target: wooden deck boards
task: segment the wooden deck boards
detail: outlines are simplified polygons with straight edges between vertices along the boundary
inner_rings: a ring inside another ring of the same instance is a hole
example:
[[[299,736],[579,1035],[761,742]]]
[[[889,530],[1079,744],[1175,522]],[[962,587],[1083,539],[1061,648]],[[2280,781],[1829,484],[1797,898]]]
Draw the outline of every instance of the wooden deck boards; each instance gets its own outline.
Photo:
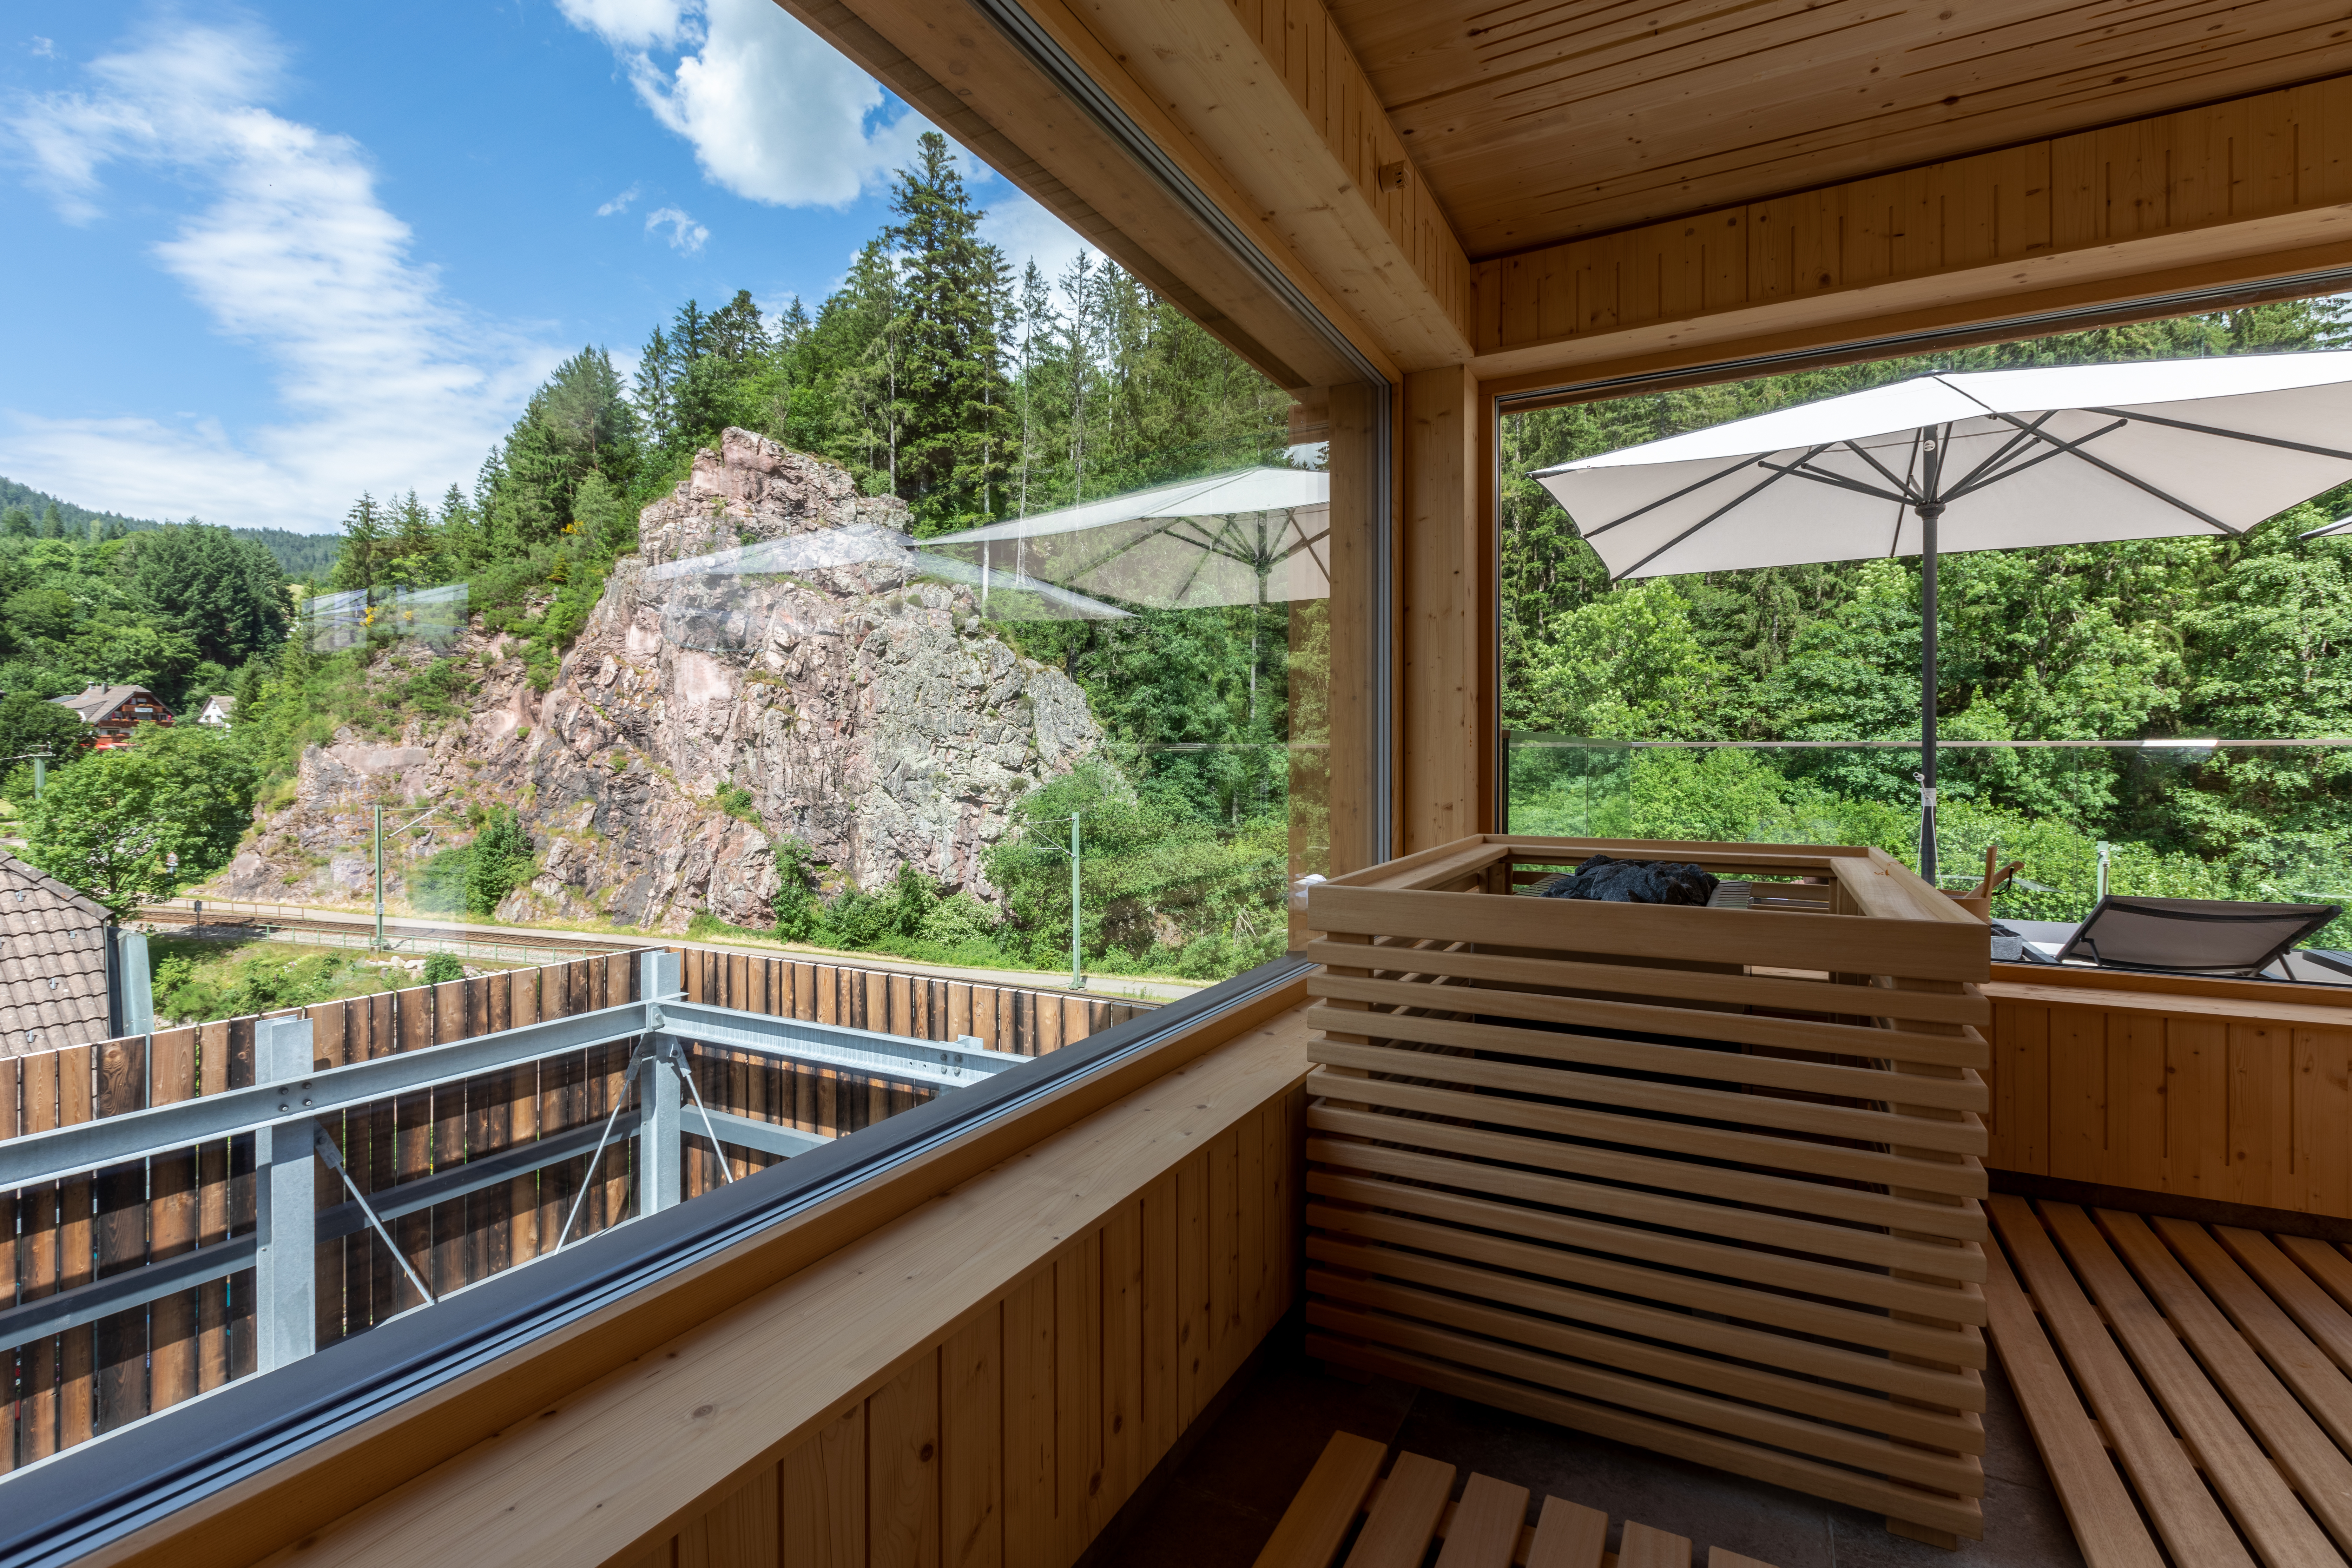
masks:
[[[2352,1552],[2352,1322],[2336,1287],[2352,1279],[2352,1264],[2341,1250],[2312,1240],[1998,1195],[1986,1205],[2000,1246],[1986,1287],[1990,1335],[2091,1568],[2260,1562],[2268,1565],[2342,1563]]]

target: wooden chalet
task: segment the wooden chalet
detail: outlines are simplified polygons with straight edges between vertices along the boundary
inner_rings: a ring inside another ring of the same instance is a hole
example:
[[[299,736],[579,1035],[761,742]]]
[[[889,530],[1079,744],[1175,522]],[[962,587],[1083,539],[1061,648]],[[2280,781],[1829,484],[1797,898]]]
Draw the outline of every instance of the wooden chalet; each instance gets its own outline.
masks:
[[[1570,1563],[2339,1563],[2352,1558],[2352,1008],[2337,988],[1993,963],[1984,924],[1885,855],[1851,847],[1542,840],[1498,833],[1497,439],[1506,412],[2352,289],[2352,21],[2311,0],[1624,6],[1589,0],[783,0],[785,8],[1290,392],[1294,438],[1329,443],[1330,675],[1317,884],[1294,900],[1292,958],[1052,1049],[1045,1060],[825,1132],[813,1152],[741,1159],[730,1140],[793,1103],[725,1100],[702,1195],[289,1361],[262,1342],[254,1373],[0,1480],[3,1563],[559,1563],[586,1568]],[[291,1086],[248,1130],[341,1073],[392,1084],[399,1049],[519,1028],[629,1029],[563,1125],[568,1159],[622,1120],[631,1040],[682,1037],[715,1094],[762,1040],[781,981],[673,981],[651,967],[565,1002],[404,1004],[378,1019],[225,1057],[224,1099]],[[1595,848],[1695,860],[1764,890],[1748,909],[1626,908],[1511,897]],[[384,1109],[381,1149],[496,1139],[528,1091],[448,1100],[422,1121]],[[286,1177],[295,1216],[346,1200],[303,1131]],[[319,1265],[319,1300],[407,1289],[350,1249]],[[68,1178],[10,1150],[66,1147],[26,1089],[0,1168]],[[77,1142],[82,1171],[135,1146]]]
[[[137,723],[154,723],[170,726],[175,717],[152,692],[144,688],[130,685],[93,683],[79,694],[51,700],[77,714],[91,730],[100,746],[128,741]]]

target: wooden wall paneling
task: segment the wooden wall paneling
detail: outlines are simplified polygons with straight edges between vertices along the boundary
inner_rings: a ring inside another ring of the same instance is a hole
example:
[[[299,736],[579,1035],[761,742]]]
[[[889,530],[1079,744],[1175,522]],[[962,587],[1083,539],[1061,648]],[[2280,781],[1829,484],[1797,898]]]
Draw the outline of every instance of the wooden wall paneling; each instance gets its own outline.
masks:
[[[940,1568],[941,1549],[940,1400],[940,1352],[935,1350],[919,1357],[903,1373],[866,1398],[867,1446],[867,1489],[866,1563],[873,1568]]]
[[[1240,1252],[1239,1129],[1222,1134],[1207,1147],[1207,1202],[1205,1244],[1209,1272],[1207,1389],[1218,1388],[1239,1360],[1234,1349],[1240,1342],[1243,1311]]]
[[[2059,1178],[2095,1183],[2105,1180],[2107,1122],[2106,1014],[2094,1008],[2055,1005],[2049,1009],[2051,1143],[2049,1173]]]
[[[862,1401],[822,1431],[785,1455],[779,1467],[781,1568],[863,1568],[867,1560],[866,1519],[866,1411]]]
[[[2232,1179],[2230,1148],[2230,1077],[2227,1025],[2214,1019],[2167,1019],[2168,1068],[2173,1092],[2168,1096],[2168,1140],[2175,1190],[2217,1196],[2231,1190]]]
[[[94,1379],[94,1431],[104,1433],[150,1412],[148,1309],[144,1303],[93,1324]],[[148,1171],[145,1160],[114,1166],[100,1172],[94,1185],[96,1278],[103,1279],[145,1266],[148,1256]],[[136,1036],[106,1041],[92,1048],[99,1070],[94,1116],[110,1117],[146,1109],[149,1037]]]
[[[1147,1472],[1145,1430],[1141,1415],[1144,1374],[1142,1226],[1140,1198],[1123,1203],[1100,1228],[1101,1482],[1087,1500],[1087,1538],[1097,1537]]]
[[[1073,1563],[1091,1538],[1090,1516],[1103,1483],[1101,1246],[1099,1231],[1090,1228],[1059,1254],[1054,1267],[1054,1363],[1052,1390],[1055,1464],[1053,1560],[1057,1565]]]
[[[1006,1564],[1030,1565],[1054,1563],[1057,1545],[1055,1501],[1058,1473],[1053,1384],[1055,1341],[1055,1269],[1050,1263],[1008,1290],[1003,1298],[1003,1542]]]
[[[2153,1191],[2164,1190],[2168,1177],[2165,1101],[2168,1067],[2166,1032],[2161,1016],[2110,1013],[2105,1025],[2106,1123],[2105,1183]]]
[[[2294,1153],[2300,1199],[2290,1206],[2315,1214],[2340,1215],[2352,1212],[2352,1031],[2331,1029],[2293,1030]]]
[[[1178,1283],[1180,1273],[1179,1179],[1172,1171],[1150,1183],[1139,1197],[1141,1295],[1139,1324],[1141,1340],[1140,1413],[1147,1455],[1163,1454],[1172,1447],[1187,1422],[1182,1412],[1180,1369],[1184,1314]]]
[[[2291,1206],[2295,1195],[2292,1110],[2291,1030],[2277,1026],[2235,1024],[2230,1026],[2230,1146],[2235,1191],[2231,1201],[2272,1207]]]
[[[1006,1427],[1004,1406],[1004,1309],[992,1302],[945,1342],[940,1352],[941,1560],[943,1568],[1005,1568]]]
[[[782,1526],[780,1491],[782,1466],[769,1466],[677,1533],[667,1545],[675,1552],[676,1568],[773,1568],[780,1559]],[[656,1565],[672,1562],[670,1550],[657,1554]]]
[[[1189,1157],[1176,1170],[1176,1412],[1178,1431],[1190,1425],[1214,1389],[1210,1378],[1213,1284],[1208,1251],[1208,1216],[1210,1205],[1209,1155],[1205,1149]]]

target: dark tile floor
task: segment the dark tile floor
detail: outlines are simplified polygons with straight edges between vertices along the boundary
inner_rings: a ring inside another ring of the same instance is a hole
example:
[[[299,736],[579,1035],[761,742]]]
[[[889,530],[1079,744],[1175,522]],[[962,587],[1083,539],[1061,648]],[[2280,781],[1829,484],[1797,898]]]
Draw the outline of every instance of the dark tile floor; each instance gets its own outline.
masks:
[[[1691,1538],[1698,1565],[1717,1544],[1780,1568],[2074,1568],[2083,1562],[2007,1386],[1997,1369],[1988,1373],[1985,1538],[1950,1552],[1889,1534],[1880,1517],[1393,1382],[1360,1383],[1329,1374],[1295,1351],[1270,1345],[1268,1353],[1174,1474],[1166,1478],[1097,1560],[1130,1568],[1248,1568],[1332,1431],[1344,1429],[1452,1463],[1457,1468],[1456,1494],[1474,1470],[1528,1488],[1536,1501],[1549,1494],[1605,1510],[1612,1519],[1612,1541],[1629,1517]]]

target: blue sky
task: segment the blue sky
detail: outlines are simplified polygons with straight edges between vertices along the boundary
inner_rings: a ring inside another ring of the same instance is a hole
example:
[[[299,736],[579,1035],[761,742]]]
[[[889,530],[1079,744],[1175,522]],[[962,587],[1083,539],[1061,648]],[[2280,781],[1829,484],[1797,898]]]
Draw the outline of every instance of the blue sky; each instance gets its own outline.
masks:
[[[541,375],[583,343],[602,344],[630,363],[653,326],[689,296],[715,305],[742,287],[771,306],[798,291],[814,306],[887,216],[883,192],[924,123],[768,0],[415,0],[398,7],[329,4],[116,5],[81,2],[10,5],[0,42],[0,473],[86,505],[129,512],[313,531],[331,528],[356,494],[467,483]],[[1069,231],[984,168],[967,167],[998,243],[1056,273],[1080,247]]]

